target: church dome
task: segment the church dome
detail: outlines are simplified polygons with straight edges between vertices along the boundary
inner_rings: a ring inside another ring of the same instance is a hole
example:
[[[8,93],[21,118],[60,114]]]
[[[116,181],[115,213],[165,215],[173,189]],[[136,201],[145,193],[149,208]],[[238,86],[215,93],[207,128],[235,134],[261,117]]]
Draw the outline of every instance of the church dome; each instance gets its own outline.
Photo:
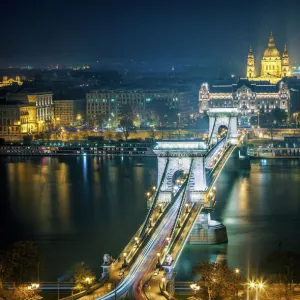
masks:
[[[275,47],[268,47],[264,52],[264,57],[280,57],[280,53],[278,49]]]
[[[272,31],[271,34],[269,38],[268,48],[264,51],[264,57],[280,57],[280,53],[278,49],[275,46],[274,38],[272,34]]]

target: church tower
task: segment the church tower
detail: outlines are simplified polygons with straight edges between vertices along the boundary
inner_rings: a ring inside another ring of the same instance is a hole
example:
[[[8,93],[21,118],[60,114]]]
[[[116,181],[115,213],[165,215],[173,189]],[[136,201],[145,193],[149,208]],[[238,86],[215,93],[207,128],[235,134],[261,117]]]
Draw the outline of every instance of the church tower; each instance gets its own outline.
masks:
[[[268,79],[276,78],[281,78],[281,59],[279,50],[276,48],[273,33],[272,35],[272,31],[269,38],[268,46],[264,52],[264,53],[261,64],[261,77]]]
[[[252,51],[252,47],[250,45],[250,47],[247,60],[247,78],[254,78],[255,76],[255,64],[254,55]]]
[[[289,57],[286,45],[285,46],[284,51],[282,57],[282,72],[281,76],[284,77],[285,77],[290,75],[289,64]]]

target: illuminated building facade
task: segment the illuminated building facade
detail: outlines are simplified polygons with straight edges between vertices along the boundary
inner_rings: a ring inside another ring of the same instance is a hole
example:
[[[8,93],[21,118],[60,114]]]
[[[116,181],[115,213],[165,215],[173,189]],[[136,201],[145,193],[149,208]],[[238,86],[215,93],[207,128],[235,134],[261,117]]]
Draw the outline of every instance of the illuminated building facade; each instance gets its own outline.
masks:
[[[276,47],[274,37],[271,32],[269,39],[268,46],[264,52],[263,57],[261,61],[261,66],[260,75],[256,74],[255,59],[251,45],[250,47],[247,60],[247,70],[246,75],[249,80],[260,81],[270,81],[273,85],[279,81],[284,77],[290,76],[289,57],[286,45],[283,52],[282,57],[279,51]]]
[[[260,81],[256,82],[245,79],[240,79],[237,83],[233,84],[215,85],[210,85],[207,83],[202,83],[199,91],[199,114],[203,113],[211,108],[229,108],[234,107],[238,108],[240,124],[249,122],[250,118],[258,114],[260,110],[264,110],[266,112],[270,112],[277,107],[284,110],[289,114],[290,104],[290,92],[285,82],[281,81],[276,84],[270,84],[270,82],[264,82]]]
[[[85,110],[84,112],[85,104],[85,100],[83,99],[80,99],[76,100],[54,100],[54,117],[56,125],[71,125],[75,123],[80,123],[83,119],[85,115]]]
[[[30,104],[26,105],[22,105],[20,108],[20,119],[21,127],[20,132],[23,133],[29,133],[29,134],[43,131],[45,129],[43,123],[38,123],[37,120],[37,108],[38,107],[33,104]]]
[[[36,92],[32,93],[28,92],[20,92],[18,93],[8,93],[6,96],[6,100],[8,104],[11,101],[19,101],[23,104],[28,105],[28,113],[30,110],[30,115],[34,110],[36,113],[36,117],[31,116],[31,120],[36,120],[36,126],[31,127],[36,132],[47,130],[49,130],[53,127],[54,119],[53,99],[52,98],[53,94],[50,92]],[[32,105],[36,107],[36,110],[32,109]],[[22,128],[27,128],[31,128],[27,126],[23,126]]]
[[[22,82],[20,76],[16,76],[14,80],[14,78],[8,78],[8,76],[3,76],[2,82],[1,80],[0,83],[0,88],[3,87],[15,85],[21,86],[23,84],[23,80]]]

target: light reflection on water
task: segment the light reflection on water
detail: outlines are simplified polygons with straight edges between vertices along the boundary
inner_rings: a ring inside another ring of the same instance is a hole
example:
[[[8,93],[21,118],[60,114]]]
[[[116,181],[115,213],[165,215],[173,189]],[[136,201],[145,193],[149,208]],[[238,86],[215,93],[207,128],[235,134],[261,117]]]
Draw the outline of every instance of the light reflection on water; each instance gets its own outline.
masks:
[[[198,274],[193,274],[193,266],[198,264],[202,260],[214,261],[218,260],[225,261],[232,268],[239,267],[246,275],[248,270],[253,274],[265,272],[260,266],[267,255],[278,248],[278,241],[282,242],[282,248],[300,253],[300,236],[297,231],[300,226],[300,160],[267,160],[262,163],[260,160],[252,161],[251,171],[238,170],[235,159],[231,159],[224,169],[217,182],[217,205],[211,217],[226,224],[229,243],[211,246],[200,246],[188,245],[184,250],[176,267],[177,275],[175,280],[192,280],[198,277]]]
[[[21,239],[30,239],[36,242],[43,259],[41,266],[41,280],[55,279],[65,273],[77,262],[86,261],[99,275],[104,253],[109,253],[116,257],[143,221],[147,212],[145,191],[156,182],[156,158],[116,158],[112,159],[82,156],[84,157],[64,157],[0,158],[0,173],[3,179],[2,188],[0,218],[0,231],[1,235],[0,246],[6,245],[11,241]]]
[[[103,253],[109,253],[116,257],[143,221],[147,212],[146,207],[145,191],[152,185],[156,185],[156,158],[139,158],[121,157],[113,159],[94,157],[20,158],[0,158],[0,173],[2,177],[2,188],[0,216],[0,246],[18,239],[31,239],[36,242],[44,259],[41,275],[42,280],[55,279],[69,270],[75,262],[86,261],[99,275]],[[230,159],[219,178],[217,184],[217,206],[211,217],[226,224],[229,240],[228,244],[205,246],[186,245],[176,268],[177,274],[176,280],[191,280],[199,275],[192,273],[193,266],[204,259],[226,261],[232,267],[238,267],[245,271],[250,265],[252,272],[260,271],[260,262],[268,253],[277,248],[278,241],[282,241],[282,247],[296,251],[300,248],[300,237],[298,233],[300,226],[300,160],[281,160],[253,161],[251,171],[239,170],[234,159]]]

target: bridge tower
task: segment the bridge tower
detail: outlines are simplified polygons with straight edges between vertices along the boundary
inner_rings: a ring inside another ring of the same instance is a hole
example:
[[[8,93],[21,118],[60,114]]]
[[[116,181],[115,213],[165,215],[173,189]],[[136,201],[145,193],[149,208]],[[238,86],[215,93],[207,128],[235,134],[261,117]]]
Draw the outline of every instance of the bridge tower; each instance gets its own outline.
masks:
[[[223,108],[219,107],[221,108],[211,108],[207,111],[209,118],[209,132],[208,136],[209,140],[209,144],[213,144],[217,143],[219,130],[221,126],[225,126],[227,128],[228,132],[228,139],[232,144],[236,144],[237,142],[237,138],[238,134],[237,130],[238,108]]]
[[[204,193],[207,188],[205,168],[205,155],[207,151],[207,146],[204,141],[190,140],[185,141],[183,140],[164,140],[162,141],[158,141],[156,146],[154,147],[154,151],[157,156],[158,162],[158,175],[157,184],[158,202],[164,203],[168,203],[172,200],[173,186],[173,177],[176,171],[183,171],[184,173],[188,173],[191,167],[191,171],[189,183],[189,191],[192,202],[200,201],[204,200]]]
[[[204,208],[198,216],[193,230],[189,239],[190,243],[197,244],[214,244],[223,242],[227,242],[227,236],[226,227],[222,224],[210,219],[210,213],[212,209],[211,203],[215,201],[211,198],[211,190],[210,181],[207,175],[208,171],[206,167],[207,160],[210,160],[210,153],[215,151],[208,150],[207,142],[196,140],[165,140],[158,141],[156,146],[154,147],[154,151],[157,156],[158,163],[157,198],[157,203],[167,204],[172,201],[173,189],[173,177],[176,171],[180,170],[188,174],[188,195],[190,204],[195,203],[202,204]]]

